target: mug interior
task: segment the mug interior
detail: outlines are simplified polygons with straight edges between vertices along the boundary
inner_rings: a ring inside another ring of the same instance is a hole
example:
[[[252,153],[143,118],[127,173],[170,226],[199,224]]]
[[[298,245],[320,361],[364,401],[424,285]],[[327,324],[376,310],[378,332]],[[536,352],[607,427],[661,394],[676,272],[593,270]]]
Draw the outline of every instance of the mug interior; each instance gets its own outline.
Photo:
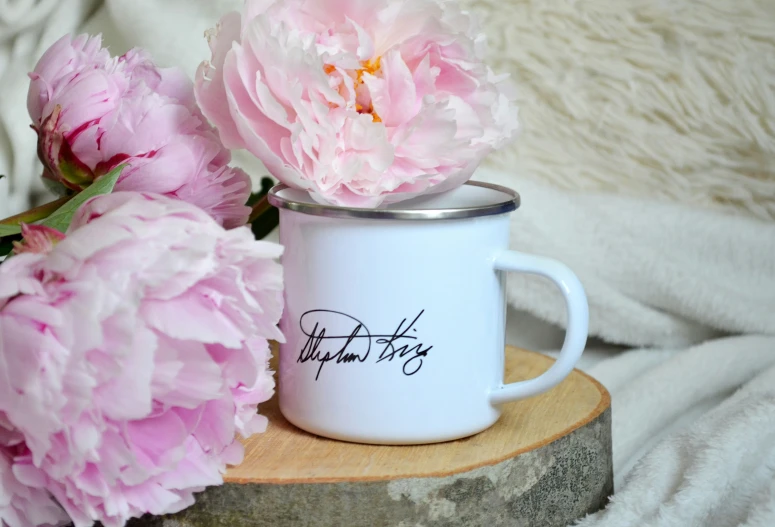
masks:
[[[464,184],[448,191],[420,196],[407,200],[382,206],[376,209],[363,209],[338,206],[318,203],[305,191],[291,188],[283,184],[277,185],[270,191],[268,200],[274,206],[308,214],[330,217],[374,218],[419,220],[426,219],[448,219],[465,218],[507,213],[517,209],[520,203],[519,194],[514,190],[498,185],[483,182],[469,181]]]

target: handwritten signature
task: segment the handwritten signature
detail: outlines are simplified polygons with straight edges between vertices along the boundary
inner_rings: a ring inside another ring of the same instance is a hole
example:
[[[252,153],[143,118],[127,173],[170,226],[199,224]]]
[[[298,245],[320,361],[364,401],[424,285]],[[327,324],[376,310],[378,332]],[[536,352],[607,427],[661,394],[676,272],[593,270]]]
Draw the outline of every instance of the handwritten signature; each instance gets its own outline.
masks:
[[[394,358],[405,359],[402,370],[405,376],[415,375],[422,367],[424,358],[433,347],[417,342],[415,326],[425,311],[423,310],[407,325],[408,318],[403,319],[392,334],[372,335],[364,324],[356,318],[341,312],[326,310],[312,310],[304,313],[300,318],[300,327],[307,340],[301,350],[297,362],[318,361],[319,365],[315,380],[318,380],[324,366],[331,361],[337,364],[350,363],[363,363],[367,361],[374,347],[381,351],[375,362],[380,363],[384,361],[392,362]],[[350,329],[342,334],[332,335],[327,332],[326,325],[334,325]]]

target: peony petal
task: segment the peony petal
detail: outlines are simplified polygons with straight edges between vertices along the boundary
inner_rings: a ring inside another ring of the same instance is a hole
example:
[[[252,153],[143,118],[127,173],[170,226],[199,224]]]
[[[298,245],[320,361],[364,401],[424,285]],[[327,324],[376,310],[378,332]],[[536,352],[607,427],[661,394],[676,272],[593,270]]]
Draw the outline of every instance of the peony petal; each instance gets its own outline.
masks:
[[[352,151],[355,152],[375,170],[380,172],[388,168],[393,163],[394,147],[387,139],[385,127],[373,121],[370,115],[362,115],[355,119],[348,121],[344,133],[345,140],[350,143]]]
[[[202,210],[185,202],[159,195],[121,191],[89,199],[76,214],[65,238],[45,254],[20,254],[0,266],[0,333],[0,521],[22,525],[53,525],[68,515],[76,526],[91,526],[96,520],[107,526],[119,526],[146,513],[171,514],[194,503],[193,495],[208,485],[220,484],[228,463],[240,462],[242,452],[234,437],[264,430],[267,420],[256,413],[256,406],[271,395],[274,383],[268,370],[268,338],[281,337],[276,327],[282,310],[282,272],[276,260],[283,248],[271,243],[255,241],[249,228],[226,230]]]
[[[45,53],[31,75],[28,108],[37,132],[45,178],[59,185],[77,191],[121,164],[128,164],[116,185],[116,189],[155,192],[196,203],[208,203],[207,211],[222,225],[242,226],[248,218],[246,203],[251,190],[239,173],[226,171],[230,155],[195,103],[193,84],[181,70],[173,68],[158,68],[145,51],[134,49],[119,57],[112,59],[99,40],[81,36],[74,39],[64,37]],[[232,177],[224,178],[223,173],[230,173]],[[214,201],[228,205],[218,206]]]
[[[140,325],[119,328],[114,318],[106,322],[106,338],[103,345],[116,350],[125,350],[120,358],[122,367],[116,376],[107,381],[103,381],[102,385],[93,392],[93,404],[107,417],[115,421],[141,419],[152,412],[152,396],[151,385],[154,369],[154,356],[157,345],[157,338],[151,331]]]
[[[246,3],[241,27],[237,31],[236,14],[225,33],[228,46],[219,41],[212,46],[212,64],[201,68],[197,87],[201,101],[232,146],[244,147],[263,162],[272,175],[289,186],[309,192],[315,201],[355,207],[375,207],[461,184],[472,174],[470,167],[510,139],[517,128],[513,89],[483,63],[485,37],[479,33],[474,19],[454,3],[432,0],[400,1],[378,0],[332,0],[281,2],[253,0]]]
[[[212,30],[207,33],[208,42],[212,53],[212,62],[203,62],[198,68],[195,78],[195,89],[196,99],[204,115],[215,124],[222,142],[228,148],[233,149],[246,147],[229,113],[229,107],[222,103],[227,99],[223,73],[224,63],[233,43],[239,41],[241,24],[240,14],[232,12],[222,17],[216,30]]]
[[[21,475],[26,480],[36,484],[42,483],[36,474],[37,470],[27,461],[15,459],[14,452],[10,449],[0,446],[0,524],[10,527],[64,526],[69,522],[69,518],[45,489],[25,483],[17,476]]]
[[[164,473],[155,480],[166,488],[173,490],[183,490],[195,487],[203,487],[222,484],[222,466],[214,462],[213,457],[204,452],[199,444],[192,436],[186,442],[186,456],[179,464],[176,471]]]
[[[57,243],[64,239],[64,234],[57,230],[43,225],[34,225],[22,224],[21,229],[23,238],[23,242],[14,242],[15,250],[14,248],[15,255],[26,252],[39,253],[49,253]]]
[[[228,347],[236,347],[240,346],[242,335],[233,322],[219,311],[214,299],[195,292],[186,292],[178,297],[165,301],[149,300],[142,306],[142,315],[149,323],[152,328],[170,337],[184,340],[188,339],[206,343],[220,343]]]
[[[421,102],[418,98],[414,80],[411,72],[402,58],[399,50],[392,50],[382,57],[381,64],[382,77],[378,78],[372,75],[364,75],[364,81],[369,88],[372,98],[375,112],[380,116],[385,126],[396,127],[412,119],[421,108]]]
[[[207,351],[203,343],[173,339],[160,334],[160,348],[157,354],[153,386],[154,399],[161,402],[166,406],[187,409],[195,409],[203,401],[215,399],[222,395],[224,384],[219,366]]]
[[[205,452],[220,452],[226,445],[230,445],[233,441],[235,436],[234,405],[230,398],[224,398],[210,401],[205,404],[201,418],[197,427],[192,434]]]
[[[175,412],[169,411],[155,417],[151,417],[126,423],[127,436],[135,452],[142,463],[149,467],[157,467],[177,463],[182,456],[179,451],[188,436],[183,422]]]

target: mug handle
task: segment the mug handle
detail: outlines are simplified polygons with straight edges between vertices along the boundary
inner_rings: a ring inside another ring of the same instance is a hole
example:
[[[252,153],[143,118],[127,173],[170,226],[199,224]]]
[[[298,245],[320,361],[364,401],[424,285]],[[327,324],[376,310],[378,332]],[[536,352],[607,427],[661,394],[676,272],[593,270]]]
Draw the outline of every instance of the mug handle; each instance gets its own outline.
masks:
[[[566,334],[559,357],[545,373],[533,379],[502,385],[491,392],[490,401],[494,404],[500,404],[540,394],[554,387],[570,374],[582,354],[587,340],[589,313],[586,295],[583,287],[576,275],[565,265],[555,260],[508,250],[498,254],[494,261],[494,269],[499,270],[540,275],[548,278],[554,282],[563,294],[568,314]]]

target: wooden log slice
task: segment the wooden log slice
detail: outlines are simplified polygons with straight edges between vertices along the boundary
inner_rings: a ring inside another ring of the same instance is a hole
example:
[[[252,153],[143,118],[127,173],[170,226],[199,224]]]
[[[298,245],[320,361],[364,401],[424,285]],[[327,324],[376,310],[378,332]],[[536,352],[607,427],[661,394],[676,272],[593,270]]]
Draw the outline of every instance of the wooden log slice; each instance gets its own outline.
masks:
[[[245,441],[246,455],[243,464],[228,471],[225,486],[210,488],[198,496],[196,506],[175,515],[138,521],[135,525],[178,527],[515,527],[567,526],[580,517],[603,508],[613,489],[610,396],[598,382],[576,369],[564,382],[546,394],[504,406],[502,418],[490,429],[469,438],[439,444],[415,446],[378,446],[353,444],[317,437],[295,428],[283,418],[274,399],[260,408],[271,420],[267,432]],[[506,351],[506,383],[538,376],[551,365],[552,359],[537,353],[511,348]]]

